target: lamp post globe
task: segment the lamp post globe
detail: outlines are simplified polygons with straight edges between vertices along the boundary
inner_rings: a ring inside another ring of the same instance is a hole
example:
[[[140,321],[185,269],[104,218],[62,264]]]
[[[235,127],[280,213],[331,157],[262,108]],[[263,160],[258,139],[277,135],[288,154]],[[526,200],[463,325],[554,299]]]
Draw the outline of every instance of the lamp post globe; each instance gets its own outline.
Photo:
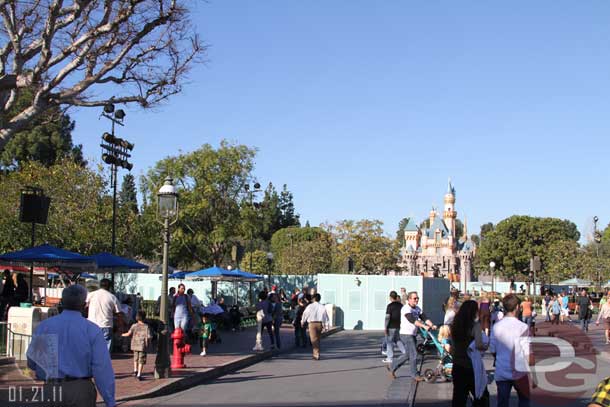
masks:
[[[491,268],[492,282],[492,295],[496,296],[495,295],[495,276],[494,269],[496,264],[494,263],[496,262],[491,261],[489,264],[490,270]]]
[[[178,211],[178,193],[171,177],[167,177],[163,185],[157,193],[158,215],[163,225],[163,249],[162,280],[160,308],[160,319],[163,324],[163,328],[159,335],[157,356],[155,362],[155,378],[164,378],[169,377],[169,336],[170,334],[168,330],[169,324],[168,305],[168,271],[170,236],[170,226],[177,221]]]

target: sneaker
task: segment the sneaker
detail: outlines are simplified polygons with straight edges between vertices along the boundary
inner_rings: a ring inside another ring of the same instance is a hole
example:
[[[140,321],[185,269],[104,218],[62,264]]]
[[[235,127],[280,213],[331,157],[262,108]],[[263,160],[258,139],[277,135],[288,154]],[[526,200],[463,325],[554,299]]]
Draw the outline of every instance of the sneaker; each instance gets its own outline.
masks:
[[[206,356],[206,352],[204,351],[203,350],[200,354],[200,356]]]
[[[253,351],[258,352],[258,351],[262,351],[265,350],[261,347],[258,347],[256,345],[253,349]]]
[[[387,356],[387,351],[382,350],[381,353],[383,356]]]
[[[382,363],[392,363],[392,360],[387,358],[386,358],[382,360]]]
[[[138,381],[142,381],[143,380],[142,376],[136,376],[138,380]]]
[[[133,376],[136,377],[137,375],[137,371],[133,371]]]

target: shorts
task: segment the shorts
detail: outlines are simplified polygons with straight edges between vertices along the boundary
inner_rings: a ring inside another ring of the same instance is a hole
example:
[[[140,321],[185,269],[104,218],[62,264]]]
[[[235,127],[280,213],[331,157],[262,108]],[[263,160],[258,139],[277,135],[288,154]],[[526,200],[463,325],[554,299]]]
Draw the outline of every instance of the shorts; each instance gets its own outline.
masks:
[[[138,363],[143,365],[146,364],[146,359],[147,353],[144,351],[133,351],[134,358],[134,362]]]
[[[610,318],[606,318],[604,322],[605,328],[606,330],[610,330]]]
[[[561,315],[565,316],[569,316],[569,312],[567,308],[562,308],[561,311]]]

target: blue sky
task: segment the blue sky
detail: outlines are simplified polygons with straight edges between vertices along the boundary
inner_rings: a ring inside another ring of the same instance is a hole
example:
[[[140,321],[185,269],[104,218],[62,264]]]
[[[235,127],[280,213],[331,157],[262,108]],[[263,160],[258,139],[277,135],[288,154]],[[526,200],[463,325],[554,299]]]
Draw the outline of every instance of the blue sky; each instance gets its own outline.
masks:
[[[259,148],[254,172],[260,183],[288,184],[303,222],[308,219],[312,225],[344,219],[381,219],[392,236],[401,217],[426,218],[431,205],[440,206],[449,176],[456,187],[458,217],[468,216],[469,232],[476,233],[483,222],[497,222],[513,214],[568,218],[584,232],[595,214],[603,227],[608,223],[610,123],[610,3],[603,1],[472,2],[426,1],[313,1],[307,2],[214,0],[194,3],[193,21],[209,48],[206,64],[194,67],[184,92],[152,112],[127,107],[126,127],[118,134],[134,142],[134,175],[140,175],[162,157],[193,150],[206,142],[216,146],[222,138]],[[98,108],[71,112],[77,124],[73,140],[84,145],[89,160],[99,160],[99,135],[108,128],[107,121],[98,120]]]

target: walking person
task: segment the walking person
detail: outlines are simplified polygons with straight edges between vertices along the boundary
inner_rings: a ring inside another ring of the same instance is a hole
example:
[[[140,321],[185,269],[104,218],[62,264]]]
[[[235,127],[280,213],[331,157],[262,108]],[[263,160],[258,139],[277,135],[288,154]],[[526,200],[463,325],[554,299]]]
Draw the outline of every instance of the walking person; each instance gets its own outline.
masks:
[[[421,381],[424,379],[417,375],[417,359],[416,338],[419,327],[427,331],[437,328],[426,316],[418,305],[419,299],[418,293],[414,291],[407,294],[407,303],[401,309],[401,314],[400,339],[404,343],[407,353],[396,359],[393,359],[392,363],[386,366],[392,378],[396,378],[396,372],[408,359],[409,363],[409,376],[416,381]]]
[[[186,335],[189,319],[189,317],[195,315],[189,298],[185,293],[186,289],[184,284],[179,283],[177,292],[172,300],[172,305],[171,309],[174,316],[174,329],[181,329]]]
[[[395,291],[391,291],[389,295],[390,299],[390,303],[387,305],[385,319],[385,335],[387,347],[386,349],[387,357],[381,362],[390,364],[393,362],[394,354],[394,344],[396,344],[403,355],[407,353],[404,343],[400,339],[401,314],[402,306],[401,299]]]
[[[545,292],[544,301],[544,308],[546,316],[545,322],[549,322],[551,321],[551,315],[549,307],[552,299],[549,289]]]
[[[35,371],[37,379],[45,381],[44,394],[62,398],[54,400],[66,407],[95,407],[97,395],[96,386],[107,407],[115,407],[115,377],[104,333],[96,324],[83,318],[82,314],[87,296],[87,291],[83,286],[75,284],[63,289],[62,296],[63,313],[40,322],[35,331],[27,351],[28,367]]]
[[[307,340],[305,328],[301,325],[302,319],[303,314],[305,309],[305,301],[303,297],[298,300],[298,305],[296,309],[295,318],[293,322],[295,338],[295,346],[305,348],[307,344]]]
[[[17,275],[16,276],[15,280],[15,296],[14,294],[15,300],[14,300],[16,306],[23,302],[27,302],[29,298],[29,288],[25,276],[21,273],[15,274],[14,272],[13,276]]]
[[[591,317],[590,313],[591,313],[592,302],[590,298],[587,293],[586,289],[582,289],[580,295],[576,299],[576,307],[575,311],[578,315],[580,321],[581,327],[582,332],[588,332],[588,327],[589,321]]]
[[[320,360],[320,340],[323,329],[328,329],[329,319],[324,305],[320,304],[321,297],[319,293],[315,293],[312,297],[312,303],[308,305],[303,314],[301,323],[303,327],[307,323],[309,328],[309,332],[313,350],[313,360]]]
[[[401,287],[400,289],[401,297],[401,302],[404,306],[405,305],[407,304],[408,296],[407,292],[405,287]]]
[[[111,351],[112,345],[114,321],[114,317],[120,315],[120,305],[116,297],[110,292],[111,282],[109,279],[102,279],[98,290],[91,292],[87,295],[86,302],[88,309],[88,320],[96,324],[102,331],[107,344],[108,351]]]
[[[279,294],[275,293],[271,295],[271,303],[273,307],[272,313],[273,323],[273,331],[275,339],[275,344],[278,349],[282,348],[281,347],[281,328],[283,321],[283,308],[281,300]]]
[[[147,350],[151,340],[152,336],[149,326],[145,323],[146,315],[145,311],[138,311],[136,315],[136,323],[132,324],[128,332],[121,335],[124,337],[131,337],[131,348],[134,358],[134,369],[133,373],[140,382],[142,379],[142,372],[143,368],[146,363]]]
[[[560,301],[557,297],[557,295],[555,295],[551,301],[549,307],[551,311],[552,316],[551,317],[551,324],[559,325],[561,313],[561,306]]]
[[[263,351],[264,349],[262,344],[263,342],[262,338],[263,330],[266,329],[269,334],[272,350],[274,346],[274,338],[272,330],[272,307],[269,301],[267,292],[263,290],[258,294],[259,301],[256,305],[256,315],[257,325],[256,342],[253,351]]]
[[[564,323],[567,321],[571,323],[572,322],[569,313],[569,296],[565,291],[562,293],[561,312],[561,313],[563,317],[563,321]]]
[[[524,323],[528,326],[528,330],[531,329],[532,321],[532,303],[529,297],[530,296],[525,296],[523,301],[520,306],[521,314],[521,318]]]
[[[478,305],[479,308],[478,313],[480,323],[482,328],[486,335],[489,335],[491,324],[491,313],[490,309],[491,303],[486,292],[484,290],[481,294],[481,298]]]
[[[529,333],[528,326],[517,318],[517,311],[519,307],[519,298],[513,294],[509,294],[502,299],[505,312],[504,318],[495,325],[490,337],[490,352],[495,356],[495,378],[497,386],[497,407],[509,407],[511,389],[514,387],[517,392],[520,407],[530,407],[529,379],[527,373],[527,364],[533,365],[533,356],[530,352],[528,339]]]
[[[474,348],[479,351],[483,351],[487,349],[488,344],[480,323],[477,319],[477,315],[480,309],[477,302],[470,300],[464,302],[460,307],[451,326],[452,345],[451,350],[453,361],[453,384],[452,407],[466,407],[469,393],[474,398],[473,407],[489,407],[489,395],[486,385],[484,391],[477,393],[476,385],[475,368],[469,355],[468,350],[474,340]]]
[[[607,295],[604,303],[601,307],[596,321],[596,325],[599,325],[600,318],[604,320],[605,337],[606,344],[610,344],[610,295]]]

